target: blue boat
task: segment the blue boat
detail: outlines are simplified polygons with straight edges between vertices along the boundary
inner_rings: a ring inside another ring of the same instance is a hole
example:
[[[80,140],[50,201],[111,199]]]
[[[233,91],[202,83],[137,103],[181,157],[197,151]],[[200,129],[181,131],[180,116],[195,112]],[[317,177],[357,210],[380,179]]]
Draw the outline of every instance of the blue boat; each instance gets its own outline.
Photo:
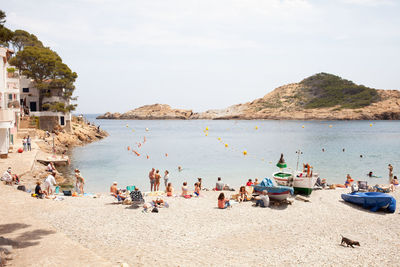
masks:
[[[275,181],[269,178],[264,178],[259,185],[253,185],[255,191],[259,193],[260,193],[265,190],[268,192],[268,195],[270,199],[280,200],[284,200],[294,193],[294,191],[292,187],[285,186],[281,186],[277,185]]]
[[[396,200],[390,195],[385,193],[375,192],[355,192],[347,194],[342,194],[341,196],[344,201],[362,206],[362,207],[371,211],[375,212],[381,209],[391,213],[394,213],[396,209]]]

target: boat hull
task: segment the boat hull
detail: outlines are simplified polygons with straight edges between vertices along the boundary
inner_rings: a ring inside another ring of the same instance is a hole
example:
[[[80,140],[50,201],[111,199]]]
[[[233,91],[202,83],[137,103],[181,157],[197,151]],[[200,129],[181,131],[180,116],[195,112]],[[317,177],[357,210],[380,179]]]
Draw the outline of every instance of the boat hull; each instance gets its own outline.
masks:
[[[364,193],[360,192],[356,192],[348,194],[342,194],[341,196],[344,201],[361,206],[366,209],[375,212],[381,209],[391,213],[394,213],[396,209],[396,200],[390,195],[385,193],[373,192],[368,192]]]
[[[293,176],[282,177],[279,172],[278,173],[274,173],[273,176],[275,180],[279,185],[288,186],[293,185],[294,191],[296,193],[305,195],[309,195],[313,192],[313,188],[318,177],[317,175],[313,175],[312,177],[305,177],[304,173],[302,177],[294,177],[293,179]]]
[[[273,187],[258,186],[254,186],[254,191],[260,193],[265,190],[269,193],[266,195],[268,195],[270,199],[279,200],[279,201],[284,200],[286,200],[292,193],[293,192],[289,188]]]

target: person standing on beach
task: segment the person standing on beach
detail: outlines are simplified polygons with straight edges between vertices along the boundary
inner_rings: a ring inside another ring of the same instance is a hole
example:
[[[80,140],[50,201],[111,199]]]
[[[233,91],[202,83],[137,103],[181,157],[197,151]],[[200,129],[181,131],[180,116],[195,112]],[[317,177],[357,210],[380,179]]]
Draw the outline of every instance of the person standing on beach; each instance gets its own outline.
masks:
[[[167,188],[169,181],[169,171],[167,170],[165,170],[164,179],[165,187]]]
[[[155,191],[155,168],[151,168],[153,169],[149,172],[149,178],[151,187],[151,191],[153,191],[153,186]]]
[[[31,151],[31,139],[29,135],[28,134],[27,141],[27,150],[30,151]]]
[[[159,174],[159,170],[156,170],[156,172],[154,176],[155,180],[155,184],[154,188],[156,188],[153,190],[158,191],[159,191],[159,190],[161,175]]]
[[[80,194],[84,194],[84,185],[85,181],[83,177],[82,177],[80,172],[79,169],[75,169],[76,185],[77,190],[79,190]]]
[[[218,179],[216,185],[216,191],[221,191],[224,189],[224,185],[226,185],[222,182],[221,177],[218,177]]]
[[[391,184],[393,179],[393,166],[390,164],[388,164],[389,174],[389,184]]]
[[[47,178],[45,179],[44,184],[45,189],[44,191],[47,197],[53,193],[53,187],[57,185],[56,181],[55,180],[56,174],[55,172],[51,172],[53,173],[49,174]]]
[[[23,151],[27,151],[27,139],[25,136],[22,141],[23,145]]]

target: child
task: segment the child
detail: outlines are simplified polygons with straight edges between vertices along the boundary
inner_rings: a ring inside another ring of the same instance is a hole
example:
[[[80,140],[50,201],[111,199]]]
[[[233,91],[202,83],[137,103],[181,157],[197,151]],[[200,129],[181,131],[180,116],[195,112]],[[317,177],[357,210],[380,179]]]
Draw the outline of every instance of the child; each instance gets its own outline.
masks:
[[[199,183],[196,183],[194,184],[195,188],[194,192],[195,196],[199,197],[200,193],[200,190]]]
[[[40,185],[40,181],[37,181],[36,184],[35,190],[35,194],[36,194],[38,198],[43,198],[44,193],[43,192],[41,189]]]
[[[240,202],[247,201],[247,193],[245,189],[245,186],[241,186],[239,191],[239,195],[238,200]]]
[[[231,207],[229,200],[230,199],[225,199],[224,193],[220,193],[220,194],[218,198],[218,208],[221,209],[225,209],[229,207]]]

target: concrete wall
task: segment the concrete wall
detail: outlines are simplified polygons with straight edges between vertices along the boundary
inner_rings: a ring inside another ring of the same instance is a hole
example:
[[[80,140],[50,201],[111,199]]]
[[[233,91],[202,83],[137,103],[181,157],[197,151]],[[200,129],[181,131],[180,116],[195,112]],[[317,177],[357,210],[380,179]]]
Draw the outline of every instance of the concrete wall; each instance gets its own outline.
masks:
[[[8,154],[9,144],[9,130],[6,128],[0,128],[0,153],[1,155]]]
[[[40,116],[39,119],[39,128],[46,131],[52,132],[57,125],[59,125],[59,117],[55,116]]]

